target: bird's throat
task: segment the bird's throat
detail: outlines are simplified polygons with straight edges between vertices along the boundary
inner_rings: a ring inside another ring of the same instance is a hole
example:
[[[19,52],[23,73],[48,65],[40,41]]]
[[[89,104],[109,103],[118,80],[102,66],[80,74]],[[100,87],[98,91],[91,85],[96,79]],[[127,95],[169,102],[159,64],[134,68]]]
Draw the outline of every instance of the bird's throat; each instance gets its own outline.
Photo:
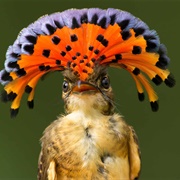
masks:
[[[78,92],[71,93],[70,95],[65,102],[65,109],[67,113],[71,113],[75,111],[82,111],[82,113],[89,114],[89,113],[98,112],[103,114],[107,114],[107,115],[111,114],[112,108],[112,104],[105,100],[101,93],[101,92],[96,91],[93,90],[89,91],[85,91],[77,93]]]

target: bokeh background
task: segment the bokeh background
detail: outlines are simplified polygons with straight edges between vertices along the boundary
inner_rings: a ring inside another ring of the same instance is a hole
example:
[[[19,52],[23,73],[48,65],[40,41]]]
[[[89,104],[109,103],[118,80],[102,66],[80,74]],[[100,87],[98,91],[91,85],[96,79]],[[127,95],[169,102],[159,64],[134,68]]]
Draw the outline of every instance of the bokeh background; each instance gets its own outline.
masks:
[[[23,1],[11,0],[0,0],[0,69],[2,69],[7,48],[13,43],[21,29],[34,21],[42,15],[64,10],[70,8],[98,7],[103,8],[112,7],[128,11],[145,21],[151,28],[156,30],[160,36],[162,42],[167,46],[169,56],[171,59],[170,69],[176,78],[177,84],[174,88],[167,88],[164,84],[155,88],[159,95],[160,101],[160,107],[159,111],[155,113],[151,111],[149,103],[147,99],[143,102],[138,101],[135,85],[129,74],[122,70],[116,70],[110,69],[111,80],[115,95],[117,111],[123,115],[128,123],[134,127],[138,135],[142,154],[142,168],[140,180],[176,180],[180,179],[180,162],[180,109],[179,105],[180,99],[180,84],[179,86],[180,75],[179,71],[180,65],[179,55],[180,51],[180,38],[179,34],[180,26],[180,1],[166,0],[159,1],[147,0],[116,0],[60,0],[29,0]],[[19,114],[15,119],[11,119],[9,115],[10,103],[5,104],[0,101],[0,180],[20,180],[35,180],[37,173],[37,163],[40,150],[40,145],[39,140],[44,130],[59,114],[63,112],[63,103],[61,99],[61,90],[62,76],[58,73],[54,73],[44,80],[39,82],[36,90],[35,105],[34,110],[29,110],[26,105],[26,94],[23,98]],[[3,86],[0,86],[0,90],[2,90]]]

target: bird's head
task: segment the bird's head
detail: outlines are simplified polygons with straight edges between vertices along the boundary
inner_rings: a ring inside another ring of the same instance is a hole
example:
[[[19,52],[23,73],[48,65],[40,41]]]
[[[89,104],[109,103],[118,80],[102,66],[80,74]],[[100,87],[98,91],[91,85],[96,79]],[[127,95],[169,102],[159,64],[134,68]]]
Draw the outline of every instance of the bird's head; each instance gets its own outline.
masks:
[[[70,112],[82,109],[84,111],[91,111],[92,108],[95,109],[101,113],[108,115],[112,113],[114,108],[113,103],[113,95],[112,88],[110,84],[110,80],[108,75],[107,72],[107,68],[105,67],[98,66],[96,70],[85,81],[80,80],[69,70],[65,70],[63,73],[64,77],[64,81],[62,85],[62,97],[65,103],[65,108],[66,112],[70,113]]]
[[[20,101],[24,92],[28,93],[28,104],[29,108],[33,108],[34,104],[34,94],[36,85],[39,79],[44,75],[53,71],[62,71],[65,79],[63,85],[63,98],[65,102],[67,111],[73,111],[78,105],[83,107],[82,102],[86,102],[86,106],[90,102],[92,98],[97,105],[102,106],[102,108],[97,107],[104,113],[111,112],[112,106],[112,90],[109,83],[109,79],[106,70],[109,66],[124,69],[129,72],[135,82],[138,93],[138,97],[140,101],[144,100],[144,88],[147,92],[152,110],[157,112],[158,108],[158,97],[147,79],[148,76],[156,85],[160,85],[163,81],[169,87],[175,86],[175,81],[167,68],[169,64],[170,60],[167,55],[166,48],[160,41],[156,31],[150,29],[144,22],[127,12],[111,8],[104,10],[96,8],[88,9],[72,9],[62,12],[44,16],[28,26],[21,31],[13,45],[8,48],[6,55],[5,68],[0,71],[0,83],[5,85],[3,93],[1,97],[4,102],[12,101],[11,110],[11,117],[16,116],[20,105]],[[75,106],[73,108],[70,102],[74,101]]]

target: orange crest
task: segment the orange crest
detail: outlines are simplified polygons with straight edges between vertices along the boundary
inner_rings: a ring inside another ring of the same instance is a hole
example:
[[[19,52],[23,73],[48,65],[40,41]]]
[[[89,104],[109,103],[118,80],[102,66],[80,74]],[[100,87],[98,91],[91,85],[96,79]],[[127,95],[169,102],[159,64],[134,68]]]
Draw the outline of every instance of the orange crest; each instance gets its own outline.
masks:
[[[5,68],[0,73],[0,81],[4,86],[5,91],[2,96],[3,101],[12,101],[11,110],[11,115],[14,116],[17,114],[21,98],[24,92],[29,93],[28,102],[30,108],[33,108],[34,90],[39,79],[46,73],[54,71],[62,71],[66,69],[71,69],[74,74],[81,80],[86,80],[92,73],[95,69],[94,66],[110,66],[125,69],[130,73],[135,81],[137,87],[139,100],[144,100],[143,86],[148,94],[153,112],[158,109],[157,96],[147,79],[143,74],[146,74],[157,86],[164,81],[166,85],[170,87],[174,86],[175,81],[167,69],[170,60],[166,54],[166,49],[164,45],[160,44],[159,38],[157,34],[154,30],[149,30],[148,26],[139,19],[127,12],[110,8],[111,9],[103,10],[96,8],[78,10],[74,9],[68,10],[61,13],[55,13],[51,15],[44,16],[26,28],[22,30],[13,45],[9,47],[6,55]]]

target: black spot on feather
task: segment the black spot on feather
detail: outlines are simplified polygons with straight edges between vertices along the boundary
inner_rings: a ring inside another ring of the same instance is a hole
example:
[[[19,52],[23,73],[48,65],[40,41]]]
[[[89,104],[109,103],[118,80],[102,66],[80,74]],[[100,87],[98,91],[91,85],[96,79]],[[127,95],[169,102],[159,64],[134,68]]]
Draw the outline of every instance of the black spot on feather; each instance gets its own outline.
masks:
[[[27,104],[30,109],[33,109],[34,105],[34,101],[32,99],[31,101],[27,101]]]
[[[145,97],[144,93],[139,93],[138,91],[138,97],[139,101],[142,101],[146,98]]]
[[[120,54],[115,54],[115,59],[117,60],[121,60],[122,59],[122,55]]]
[[[67,53],[63,51],[62,50],[60,54],[64,57],[66,54]]]
[[[165,84],[169,87],[173,87],[175,84],[175,80],[173,76],[171,75],[173,74],[169,74],[167,78],[166,78],[164,82],[165,82]]]
[[[135,37],[136,37],[143,34],[145,31],[145,29],[141,27],[137,28],[134,28],[135,33]]]
[[[78,40],[78,38],[76,34],[72,34],[74,35],[71,35],[71,42],[74,42]]]
[[[59,65],[61,64],[61,60],[56,60],[56,64]]]
[[[157,112],[159,108],[158,103],[157,101],[153,101],[155,102],[150,102],[151,107],[152,111],[156,112],[156,110]]]
[[[72,49],[70,45],[67,45],[66,48],[67,51],[70,51]]]
[[[89,72],[85,69],[84,68],[82,72],[87,73]]]
[[[64,27],[60,24],[60,22],[59,21],[54,20],[55,25],[60,29]]]
[[[73,55],[72,60],[76,60],[77,58],[78,57],[74,56]]]
[[[140,54],[142,50],[140,46],[133,46],[133,48],[132,53],[135,54]]]
[[[37,37],[31,35],[27,35],[26,38],[28,41],[29,42],[33,44],[36,44],[37,41]]]
[[[146,41],[147,43],[146,51],[149,52],[153,52],[156,47],[157,49],[157,44],[156,43],[149,40]]]
[[[16,70],[17,75],[21,77],[22,76],[26,75],[26,70],[25,72],[24,68],[19,69],[17,72]]]
[[[77,51],[76,56],[80,56],[81,54],[82,53],[78,52]]]
[[[52,41],[55,45],[58,45],[61,40],[58,36],[53,36]]]
[[[42,55],[48,58],[50,54],[50,50],[48,49],[44,49],[42,53]]]
[[[100,42],[102,42],[102,41],[104,38],[105,37],[101,34],[99,34],[96,39],[97,40]]]
[[[15,68],[19,69],[19,64],[18,66],[17,61],[13,61],[15,62],[9,62],[7,66],[10,68]]]
[[[131,37],[131,33],[128,31],[122,31],[121,34],[123,40],[126,40],[130,38]]]
[[[73,68],[77,66],[76,65],[78,64],[74,63],[72,65]]]
[[[56,28],[49,24],[46,24],[46,27],[49,32],[50,36],[51,35],[56,31]]]
[[[157,75],[153,78],[152,77],[152,81],[157,85],[160,85],[163,81],[159,75]]]
[[[17,96],[17,94],[16,93],[11,91],[7,96],[8,97],[8,101],[13,101]]]
[[[114,63],[118,63],[118,60],[116,59],[112,59],[111,62]]]
[[[110,24],[113,25],[114,25],[114,24],[116,20],[116,14],[114,14],[110,16]]]
[[[2,80],[5,81],[12,81],[13,80],[12,77],[11,77],[9,72],[5,71],[4,71],[1,77]]]
[[[121,30],[124,30],[128,25],[130,21],[131,20],[127,19],[125,20],[124,20],[120,22],[118,22],[118,24],[121,28]]]
[[[80,76],[79,75],[78,71],[74,71],[74,75],[76,76]]]
[[[95,48],[93,46],[89,46],[89,50],[91,51]]]
[[[72,62],[70,61],[68,61],[66,66],[69,68],[70,68]]]
[[[96,55],[99,54],[100,51],[97,49],[95,49],[94,52]]]
[[[98,16],[99,15],[95,14],[92,16],[92,18],[90,22],[91,24],[95,24],[96,25],[97,24]]]
[[[10,55],[12,56],[10,57],[17,58],[20,56],[20,55],[16,53],[12,52]]]
[[[107,47],[108,45],[108,40],[104,39],[103,39],[101,43],[103,46]]]
[[[45,69],[45,65],[39,65],[39,69],[40,71],[44,71]]]
[[[170,60],[168,56],[164,53],[162,53],[161,55],[160,53],[159,60],[156,64],[156,66],[162,69],[166,69],[168,65]]]
[[[11,107],[10,111],[11,117],[12,118],[16,117],[19,111],[18,107],[17,109],[12,109]]]
[[[6,102],[10,101],[8,99],[8,95],[6,91],[4,89],[1,93],[0,98],[1,96],[1,101],[6,103]]]
[[[73,29],[81,27],[80,26],[78,23],[77,19],[74,17],[72,19],[72,27],[71,28]]]
[[[26,84],[25,91],[25,92],[29,94],[29,92],[30,94],[33,88],[31,86],[27,85]]]
[[[88,23],[88,19],[87,14],[83,14],[81,17],[81,23],[83,24],[84,23]]]
[[[49,71],[47,70],[51,69],[50,65],[46,65],[48,66],[45,66],[45,71]]]
[[[139,68],[135,68],[132,72],[135,76],[136,75],[140,74],[140,69]]]
[[[106,17],[103,17],[98,23],[98,25],[104,29],[105,27],[106,29],[106,19],[107,21]]]
[[[29,54],[33,54],[34,52],[34,45],[32,44],[28,44],[23,47],[25,51],[29,53]]]
[[[97,60],[94,58],[92,58],[91,61],[94,62]]]
[[[103,60],[107,58],[106,57],[105,55],[101,55],[99,58],[99,60]]]
[[[157,44],[153,41],[157,39],[156,36],[152,35],[144,35],[144,38],[146,41],[147,46],[146,49],[147,52],[155,52],[153,51],[157,48]]]
[[[88,67],[91,67],[90,63],[86,63],[87,68]]]
[[[83,56],[84,59],[88,59],[88,56],[86,55]]]

